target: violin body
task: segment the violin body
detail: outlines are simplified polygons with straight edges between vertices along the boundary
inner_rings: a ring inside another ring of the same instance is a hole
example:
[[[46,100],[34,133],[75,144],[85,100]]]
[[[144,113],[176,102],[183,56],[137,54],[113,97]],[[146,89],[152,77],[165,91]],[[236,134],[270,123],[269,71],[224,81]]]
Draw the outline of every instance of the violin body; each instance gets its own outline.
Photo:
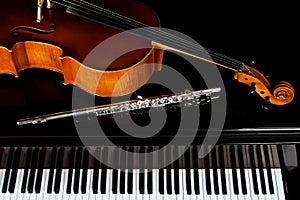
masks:
[[[142,3],[132,0],[101,0],[94,4],[84,4],[89,8],[80,7],[74,12],[74,7],[67,5],[61,6],[57,4],[50,8],[39,7],[43,14],[43,20],[38,13],[36,1],[28,0],[1,1],[0,12],[1,19],[5,19],[0,28],[0,60],[1,64],[0,73],[12,74],[17,78],[23,69],[38,68],[56,71],[64,75],[64,84],[73,84],[94,95],[106,97],[121,96],[134,92],[149,80],[154,71],[160,71],[164,50],[168,50],[187,55],[234,71],[236,80],[252,87],[255,92],[265,100],[276,105],[284,105],[290,103],[294,97],[294,87],[284,80],[273,87],[260,72],[234,59],[209,51],[209,55],[212,59],[206,57],[207,55],[198,45],[163,31],[156,30],[141,36],[124,32],[124,28],[117,28],[113,25],[118,23],[118,19],[122,19],[121,25],[129,25],[127,29],[146,27],[160,27],[160,20],[154,11]],[[94,49],[105,42],[106,48],[97,54],[93,55],[93,59],[86,59]],[[130,46],[143,48],[130,49],[112,60],[110,56],[121,49],[127,49]],[[125,34],[118,40],[108,40],[119,33]],[[101,20],[101,16],[110,16],[109,21]],[[73,1],[80,4],[86,1]],[[66,2],[63,0],[52,0],[60,2]],[[46,2],[50,5],[50,0]],[[147,39],[147,34],[151,35]]]
[[[94,22],[81,17],[66,13],[66,8],[55,4],[50,8],[43,7],[43,18],[40,23],[36,21],[37,14],[37,2],[30,0],[14,0],[1,2],[0,11],[0,16],[3,20],[0,29],[1,33],[0,38],[0,58],[1,64],[0,73],[7,73],[18,77],[22,70],[33,68],[39,68],[56,71],[64,75],[64,84],[73,84],[78,86],[88,92],[100,96],[120,96],[133,92],[147,82],[155,70],[160,70],[160,65],[162,62],[163,50],[152,48],[139,49],[125,54],[116,59],[108,65],[104,55],[99,55],[99,59],[90,62],[85,59],[93,49],[107,39],[121,32],[121,31],[115,28]],[[144,23],[150,26],[159,26],[159,18],[154,11],[141,3],[130,0],[117,0],[113,1],[105,0],[101,1],[101,6]],[[127,38],[120,42],[111,44],[111,48],[108,52],[118,48],[122,48],[135,43],[144,46],[151,47],[151,41],[129,34]],[[145,64],[152,64],[152,67],[141,67]]]

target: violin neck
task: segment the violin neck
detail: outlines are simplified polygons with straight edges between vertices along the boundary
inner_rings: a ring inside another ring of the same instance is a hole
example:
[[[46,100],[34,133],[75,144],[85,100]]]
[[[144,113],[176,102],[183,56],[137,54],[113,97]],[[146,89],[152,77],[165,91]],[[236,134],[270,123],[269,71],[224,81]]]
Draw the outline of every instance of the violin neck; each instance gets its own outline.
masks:
[[[238,71],[242,71],[246,67],[242,62],[226,56],[219,54],[201,46],[197,43],[188,39],[183,38],[169,32],[160,28],[154,27],[150,27],[147,25],[135,20],[110,11],[109,10],[110,16],[106,12],[107,10],[98,6],[93,7],[95,8],[90,7],[91,4],[85,4],[90,9],[85,9],[85,7],[74,4],[68,4],[66,12],[86,19],[118,29],[122,31],[128,31],[133,34],[153,42],[152,43],[153,48],[154,47],[160,48],[193,57],[231,70]],[[55,2],[55,0],[51,2]]]

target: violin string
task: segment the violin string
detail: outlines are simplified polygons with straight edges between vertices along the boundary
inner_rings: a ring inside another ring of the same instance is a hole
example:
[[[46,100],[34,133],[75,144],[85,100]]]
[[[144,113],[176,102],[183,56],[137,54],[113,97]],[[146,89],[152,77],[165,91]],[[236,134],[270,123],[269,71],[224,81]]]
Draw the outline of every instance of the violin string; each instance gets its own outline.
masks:
[[[110,17],[115,17],[114,23],[116,23],[116,21],[123,20],[122,24],[126,24],[132,26],[133,26],[133,28],[143,27],[147,27],[147,25],[124,16],[119,14],[103,8],[85,1],[84,0],[80,0],[80,2],[75,0],[72,2],[65,0],[63,1],[69,3],[69,5],[64,4],[64,6],[68,7],[70,5],[74,5],[84,9],[86,9],[86,7],[88,7],[92,8],[87,10],[92,12],[96,12],[96,14],[102,14],[100,15],[106,14],[107,17],[112,18]],[[228,65],[229,64],[234,66],[230,66],[239,70],[243,70],[244,64],[241,62],[228,57],[217,53],[210,50],[206,49],[206,51],[210,51],[210,55],[212,55],[215,59],[219,59],[219,61],[223,61],[224,62]],[[195,46],[196,44],[190,42],[185,40],[183,40],[183,44],[179,43],[180,46],[184,45],[189,48],[191,48],[191,46]],[[204,51],[197,46],[197,48],[194,47],[193,51],[198,52],[202,52]],[[158,37],[164,36],[165,32],[159,31]],[[176,39],[175,42],[178,43],[178,40],[182,40],[182,38],[178,38],[176,35]],[[163,40],[167,39],[171,39],[169,35],[167,38],[163,38]],[[73,2],[82,3],[81,5],[77,4]],[[149,32],[153,35],[155,35],[156,34],[152,32]],[[90,10],[95,8],[98,8],[95,10]],[[174,34],[170,36],[174,37]],[[175,44],[173,40],[173,44]],[[166,34],[170,35],[169,33]],[[98,12],[101,11],[100,13]],[[125,23],[124,21],[125,18]],[[158,29],[153,29],[156,30]],[[152,39],[154,38],[149,38]]]
[[[241,63],[236,64],[238,63],[236,63],[232,64],[234,63],[229,63],[227,59],[226,61],[223,57],[219,57],[219,60],[224,60],[224,62],[226,62],[231,65],[235,66],[241,64]],[[84,7],[81,5],[75,4],[72,2],[66,1],[64,2],[69,2],[69,4],[75,5],[80,7],[82,8]],[[168,38],[163,38],[165,41],[165,39],[169,39],[171,37],[166,37]],[[64,6],[68,7],[68,5],[64,4]],[[131,23],[131,27],[132,25],[135,29],[136,26],[133,26]],[[148,26],[146,25],[138,25],[141,26]],[[157,36],[161,36],[162,35],[161,33]],[[218,57],[219,56],[215,56],[216,60]],[[192,46],[191,45],[190,43],[188,47]],[[197,52],[199,52],[199,49],[197,49]],[[87,7],[85,6],[84,6],[85,9]],[[111,14],[108,16],[111,17]],[[187,46],[186,44],[183,45]],[[90,8],[89,11],[91,11]],[[191,44],[194,45],[194,43]],[[203,51],[202,48],[201,51]],[[75,9],[77,8],[72,8]],[[154,38],[149,38],[152,39]],[[240,69],[242,68],[237,68]],[[63,5],[62,3],[61,5]],[[78,10],[80,10],[79,8]],[[94,10],[93,12],[95,12]],[[99,12],[98,14],[100,14]],[[102,12],[101,14],[103,14]],[[182,45],[181,43],[180,45]],[[212,55],[214,55],[213,53]],[[152,34],[153,36],[153,33]],[[177,40],[176,41],[177,43]]]
[[[231,67],[249,74],[253,75],[249,69],[240,61],[218,53],[210,50],[206,48],[203,49],[198,47],[199,45],[166,32],[162,31],[158,28],[152,29],[145,29],[150,33],[152,37],[156,35],[156,38],[162,37],[162,41],[173,39],[170,43],[182,47],[183,44],[187,49],[191,49],[196,52],[208,54],[212,56],[214,61],[215,59]],[[123,25],[127,25],[129,29],[132,28],[149,27],[149,26],[133,19],[127,17],[106,9],[83,0],[76,0],[72,1],[64,0],[63,1],[68,4],[63,4],[59,2],[52,1],[66,7],[69,7],[69,5],[72,5],[79,8],[76,8],[81,11],[81,9],[87,10],[95,14],[99,14],[113,20],[115,24]],[[76,9],[75,7],[71,9]],[[154,38],[149,38],[152,39]]]
[[[105,9],[98,6],[82,0],[79,2],[78,0],[77,3],[82,3],[85,5],[80,5],[72,3],[74,2],[69,2],[70,4],[78,6],[82,8],[88,6],[92,8],[95,8],[95,6],[98,10],[92,12],[97,12],[97,14],[101,14],[109,12],[108,16],[107,14],[108,17],[115,16],[115,18],[114,22],[115,22],[117,18],[122,20],[127,19],[125,20],[135,24],[130,24],[128,25],[135,27],[133,28],[140,27],[144,27],[148,26],[139,22],[126,17]],[[232,64],[235,66],[243,67],[243,63],[239,61],[234,60],[235,62],[231,62],[229,63],[227,58],[226,60],[224,57],[225,56],[219,56],[221,55],[216,56],[216,52],[214,52],[210,54],[215,57],[214,58],[228,62],[227,63],[227,64]],[[194,43],[190,43],[191,44],[188,44],[189,49],[191,45],[195,45]],[[98,13],[99,9],[103,10],[100,12],[102,13]],[[188,41],[184,41],[184,45],[188,46],[185,43]],[[123,22],[123,24],[128,24],[128,22]],[[159,36],[164,35],[160,33]],[[176,38],[176,43],[178,40],[178,38]],[[197,52],[199,52],[199,50],[197,47]],[[234,59],[228,57],[228,58],[233,60]],[[171,37],[167,37],[168,40]],[[89,11],[93,11],[91,10],[89,9]],[[167,38],[163,38],[164,40]],[[237,69],[241,69],[243,68],[239,68]],[[76,2],[76,1],[77,0],[73,1]],[[180,37],[179,39],[181,39]],[[153,36],[153,33],[152,34]]]

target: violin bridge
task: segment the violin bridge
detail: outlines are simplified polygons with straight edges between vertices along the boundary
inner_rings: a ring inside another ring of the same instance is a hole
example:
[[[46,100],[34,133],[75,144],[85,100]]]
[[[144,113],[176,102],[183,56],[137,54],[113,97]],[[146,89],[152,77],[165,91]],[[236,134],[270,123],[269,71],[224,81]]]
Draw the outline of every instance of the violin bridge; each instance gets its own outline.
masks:
[[[36,0],[38,1],[37,4],[37,16],[36,20],[39,24],[42,20],[43,18],[42,12],[42,9],[44,1],[45,0]],[[51,8],[53,4],[52,4],[51,0],[47,0],[47,8],[49,9]]]

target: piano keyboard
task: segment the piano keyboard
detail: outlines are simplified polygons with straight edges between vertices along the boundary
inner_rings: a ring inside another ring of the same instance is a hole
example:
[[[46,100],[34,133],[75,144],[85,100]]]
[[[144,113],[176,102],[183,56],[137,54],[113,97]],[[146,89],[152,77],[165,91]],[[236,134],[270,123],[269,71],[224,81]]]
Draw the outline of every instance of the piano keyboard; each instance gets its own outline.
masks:
[[[126,158],[120,158],[118,148],[108,147],[92,147],[88,149],[84,147],[4,147],[0,148],[0,200],[59,200],[94,200],[98,199],[109,200],[131,200],[135,199],[180,200],[207,200],[247,200],[251,199],[262,200],[285,200],[284,183],[276,145],[216,145],[207,156],[202,159],[198,158],[199,146],[192,146],[180,157],[164,168],[155,168],[158,162],[166,162],[167,158],[176,157],[184,148],[179,146],[167,149],[164,155],[143,160],[130,160]],[[89,150],[101,156],[101,158],[118,165],[122,162],[126,166],[131,162],[134,166],[132,170],[122,167],[113,169],[96,159],[90,154]],[[145,147],[121,147],[125,150],[137,152],[149,152],[160,147],[152,146]]]

